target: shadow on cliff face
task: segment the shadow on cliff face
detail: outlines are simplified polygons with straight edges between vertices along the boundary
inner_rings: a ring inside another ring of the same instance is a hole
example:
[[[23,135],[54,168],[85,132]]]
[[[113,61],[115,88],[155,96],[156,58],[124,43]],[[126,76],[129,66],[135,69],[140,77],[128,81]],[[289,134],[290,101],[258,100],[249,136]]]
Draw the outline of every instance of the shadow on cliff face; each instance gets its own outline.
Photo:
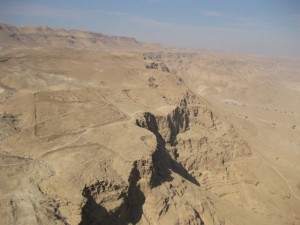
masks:
[[[142,207],[145,201],[145,197],[138,184],[139,179],[141,178],[139,170],[137,168],[137,163],[135,162],[129,178],[129,185],[127,194],[123,197],[123,201],[121,205],[112,211],[109,211],[104,207],[96,202],[95,197],[92,192],[90,187],[84,187],[82,194],[87,200],[85,204],[82,208],[82,219],[79,225],[118,225],[137,224],[141,220],[143,213],[143,209]],[[101,198],[100,193],[99,198]]]
[[[176,173],[187,180],[198,186],[200,185],[198,181],[191,175],[186,171],[186,170],[180,163],[173,159],[166,148],[166,143],[164,139],[162,138],[160,134],[159,133],[156,137],[158,142],[156,151],[154,152],[152,156],[153,166],[153,173],[151,181],[151,187],[156,187],[165,182],[171,181],[174,179],[171,175],[171,171],[175,172]]]
[[[162,183],[171,181],[174,179],[171,175],[171,170],[187,180],[198,186],[200,185],[198,181],[191,175],[187,171],[181,164],[172,158],[166,147],[166,141],[159,132],[157,122],[155,116],[148,112],[147,112],[142,115],[145,117],[140,120],[136,120],[136,124],[140,127],[147,129],[153,133],[156,137],[157,143],[156,151],[152,154],[153,169],[153,173],[151,179],[151,188],[156,187],[162,184]],[[175,126],[171,122],[170,118],[168,116],[167,120],[170,124],[168,125],[172,128],[170,139],[171,142],[175,142],[179,130],[171,127]],[[178,119],[175,112],[176,118],[174,119],[178,122],[179,120],[182,124],[182,118]]]
[[[82,219],[79,225],[95,225],[100,223],[101,224],[109,224],[113,218],[106,218],[110,216],[107,210],[95,201],[91,195],[91,192],[88,187],[85,187],[83,191],[83,196],[87,198],[87,200],[85,204],[82,209]]]

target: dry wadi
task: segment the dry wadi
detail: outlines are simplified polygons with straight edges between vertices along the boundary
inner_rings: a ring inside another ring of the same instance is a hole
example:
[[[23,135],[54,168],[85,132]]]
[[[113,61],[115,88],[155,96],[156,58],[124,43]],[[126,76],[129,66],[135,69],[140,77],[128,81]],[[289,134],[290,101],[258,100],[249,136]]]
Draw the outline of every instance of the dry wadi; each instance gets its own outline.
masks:
[[[125,224],[178,225],[192,224],[209,225],[300,225],[300,59],[246,55],[204,50],[169,48],[156,44],[140,42],[133,38],[116,37],[79,30],[67,30],[36,26],[17,27],[0,23],[0,221],[0,225],[40,225],[44,224],[71,225]]]

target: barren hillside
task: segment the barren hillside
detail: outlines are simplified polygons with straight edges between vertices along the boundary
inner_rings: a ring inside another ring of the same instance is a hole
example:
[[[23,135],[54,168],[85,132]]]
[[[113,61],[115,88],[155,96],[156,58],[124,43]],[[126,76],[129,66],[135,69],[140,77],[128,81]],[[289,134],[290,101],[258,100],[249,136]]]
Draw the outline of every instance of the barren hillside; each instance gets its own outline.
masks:
[[[21,47],[35,47],[68,48],[84,49],[108,51],[115,50],[127,50],[131,51],[136,50],[154,49],[158,50],[163,48],[159,44],[151,43],[142,43],[133,38],[114,36],[108,36],[100,33],[96,33],[82,30],[68,30],[60,28],[52,28],[45,26],[20,26],[18,27],[0,23],[0,39],[1,41],[0,46],[7,47],[12,47],[16,46]]]
[[[133,39],[114,37],[82,31],[68,31],[37,27],[17,27],[1,25],[0,37],[2,48],[0,55],[0,191],[1,195],[0,206],[1,224],[81,224],[157,224],[248,225],[257,224],[266,225],[299,224],[300,192],[299,181],[299,108],[291,106],[299,101],[295,78],[283,79],[287,86],[277,89],[292,98],[294,103],[289,105],[284,97],[273,100],[271,93],[275,89],[261,76],[257,87],[267,91],[260,94],[265,98],[260,101],[252,94],[255,90],[242,88],[253,67],[258,77],[261,70],[251,63],[252,58],[243,60],[252,64],[248,72],[243,65],[238,67],[243,69],[245,76],[241,78],[235,72],[240,61],[230,55],[222,56],[199,53],[160,52],[155,46],[147,47]],[[281,102],[277,109],[291,111],[290,117],[275,117],[285,125],[295,124],[286,133],[278,128],[246,120],[237,114],[249,113],[248,118],[264,119],[254,115],[254,107],[275,109],[277,102]],[[241,79],[235,88],[232,84],[234,79]],[[259,60],[262,65],[275,69],[266,62]],[[275,130],[269,138],[265,139],[270,129]],[[226,81],[230,82],[230,86],[218,86]],[[286,67],[282,65],[277,71],[286,71]],[[69,42],[71,35],[75,37],[75,42]],[[285,152],[280,147],[273,146],[286,146]],[[282,81],[275,75],[274,80]],[[244,96],[240,100],[234,96]]]

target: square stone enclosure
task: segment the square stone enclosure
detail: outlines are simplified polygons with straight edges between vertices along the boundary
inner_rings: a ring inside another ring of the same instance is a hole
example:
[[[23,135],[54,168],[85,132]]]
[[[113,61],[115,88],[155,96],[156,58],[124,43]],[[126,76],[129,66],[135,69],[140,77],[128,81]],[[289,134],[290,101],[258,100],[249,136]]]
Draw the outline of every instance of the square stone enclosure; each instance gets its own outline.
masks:
[[[110,123],[124,119],[126,116],[103,97],[100,90],[90,89],[78,89],[74,90],[64,90],[40,92],[34,94],[34,105],[35,127],[35,135],[37,136],[44,137],[56,135],[67,135],[82,131],[86,128],[103,126]]]

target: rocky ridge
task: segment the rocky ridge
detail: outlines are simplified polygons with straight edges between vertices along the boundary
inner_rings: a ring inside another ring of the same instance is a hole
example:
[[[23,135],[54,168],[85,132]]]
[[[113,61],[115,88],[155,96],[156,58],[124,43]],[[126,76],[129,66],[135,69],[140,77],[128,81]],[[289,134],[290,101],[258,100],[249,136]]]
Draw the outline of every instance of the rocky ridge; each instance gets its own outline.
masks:
[[[232,181],[228,174],[226,163],[236,157],[246,157],[251,155],[251,151],[245,142],[239,139],[232,128],[224,128],[224,124],[194,96],[189,93],[174,110],[165,116],[155,115],[150,112],[141,113],[136,119],[137,126],[148,130],[156,137],[156,146],[150,159],[134,161],[128,180],[129,185],[123,187],[102,181],[98,181],[94,184],[84,189],[83,194],[87,199],[83,209],[83,219],[81,224],[96,224],[102,221],[103,224],[135,224],[140,220],[150,224],[160,223],[171,219],[169,215],[172,215],[172,224],[204,224],[204,220],[208,224],[222,224],[223,220],[216,215],[211,218],[213,209],[206,208],[209,204],[205,198],[205,187],[210,184],[210,188],[226,185]],[[190,188],[204,198],[197,199],[193,204],[177,199],[179,186],[181,190],[180,196],[188,195]],[[207,138],[204,133],[191,137],[190,133],[197,132],[197,128],[209,133],[217,131],[228,138]],[[190,210],[183,215],[175,216],[177,210],[188,203]],[[220,174],[223,170],[223,180],[216,183],[210,179],[216,174]],[[151,208],[154,200],[157,209]],[[167,195],[163,194],[161,189],[166,189]],[[109,208],[101,208],[107,204]],[[180,201],[173,206],[174,201]],[[99,207],[98,211],[92,207]],[[173,185],[177,185],[176,189]]]
[[[107,52],[111,47],[108,42],[106,50],[91,50],[86,46],[79,50],[76,43],[73,47],[63,48],[57,47],[67,39],[61,36],[56,44],[40,42],[42,47],[35,45],[39,39],[34,37],[34,45],[15,42],[16,49],[7,49],[0,54],[1,87],[5,90],[0,104],[2,135],[0,142],[0,187],[1,195],[0,214],[4,224],[66,224],[195,224],[206,225],[295,224],[299,219],[296,212],[298,208],[297,192],[284,181],[274,166],[240,135],[239,129],[228,122],[225,113],[218,111],[205,100],[190,90],[178,75],[188,67],[188,62],[180,63],[181,58],[192,53],[181,53],[180,58],[166,60],[160,53],[120,52]],[[46,30],[45,36],[55,36],[58,30]],[[79,32],[78,37],[88,34]]]
[[[149,43],[143,43],[138,41],[134,38],[114,36],[110,36],[100,33],[92,32],[81,30],[69,30],[56,28],[56,29],[45,26],[13,26],[5,24],[0,24],[0,38],[3,44],[1,46],[5,47],[12,46],[27,47],[31,46],[40,47],[72,48],[84,49],[119,50],[131,50],[152,49],[156,49],[163,48],[159,44]]]

